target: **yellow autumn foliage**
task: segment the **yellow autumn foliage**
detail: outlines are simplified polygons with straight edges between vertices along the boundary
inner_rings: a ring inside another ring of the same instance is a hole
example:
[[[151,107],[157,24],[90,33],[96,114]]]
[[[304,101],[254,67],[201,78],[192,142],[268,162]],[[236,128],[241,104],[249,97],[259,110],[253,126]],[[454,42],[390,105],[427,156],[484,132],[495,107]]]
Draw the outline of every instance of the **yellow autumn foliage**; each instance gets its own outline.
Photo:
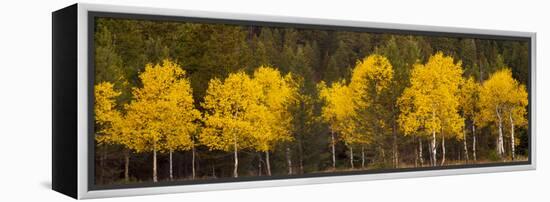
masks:
[[[96,141],[100,144],[121,144],[121,132],[119,126],[122,118],[120,113],[117,109],[116,103],[116,99],[121,93],[114,90],[114,84],[107,82],[103,82],[94,86],[94,105],[95,123],[99,126],[95,137]]]
[[[481,86],[472,76],[468,78],[463,80],[463,82],[460,88],[460,107],[462,111],[463,118],[471,121],[475,124],[479,116],[478,112],[479,110],[479,103],[478,105],[479,97],[479,93]],[[460,139],[464,139],[464,135],[467,135],[464,132]]]
[[[333,131],[340,134],[340,139],[349,146],[354,144],[369,143],[370,130],[365,121],[358,112],[364,110],[371,105],[374,98],[385,90],[389,88],[393,78],[393,67],[387,58],[377,54],[373,54],[358,62],[353,70],[350,84],[346,84],[345,80],[333,83],[329,88],[323,81],[319,85],[319,94],[321,99],[325,101],[321,115],[324,121],[328,123]],[[373,122],[380,123],[378,120],[370,120]]]
[[[340,82],[335,82],[328,88],[324,82],[319,83],[319,96],[325,103],[322,108],[321,116],[324,121],[329,124],[332,131],[340,134],[340,138],[348,144],[352,144],[359,140],[360,138],[356,132],[356,126],[352,120],[355,115],[355,108],[353,100],[353,93],[350,88],[350,87],[345,84],[345,81],[338,81]]]
[[[461,62],[454,63],[453,58],[449,56],[445,56],[440,52],[431,56],[426,64],[415,64],[411,73],[410,80],[410,86],[405,89],[398,102],[401,112],[398,119],[398,123],[406,135],[416,134],[419,135],[427,135],[434,132],[438,133],[442,131],[448,135],[453,135],[460,137],[464,123],[463,119],[458,112],[459,108],[459,88],[462,81],[462,71]]]
[[[372,54],[360,61],[358,61],[352,73],[351,81],[349,87],[352,94],[351,98],[353,102],[354,113],[349,122],[347,128],[353,128],[354,134],[349,137],[344,136],[344,141],[351,144],[356,143],[369,143],[374,132],[372,125],[377,125],[381,128],[385,128],[385,122],[377,117],[381,113],[376,110],[375,103],[384,92],[389,89],[393,81],[394,72],[393,67],[389,60],[384,56],[377,54]]]
[[[259,99],[262,95],[262,91],[260,86],[255,84],[253,80],[248,75],[243,72],[231,74],[223,81],[216,79],[212,79],[209,84],[204,101],[201,106],[206,110],[203,117],[204,127],[199,137],[201,143],[212,149],[227,151],[249,148],[254,146],[252,135],[254,131],[254,121],[249,114],[251,110],[260,111],[255,108]]]
[[[508,68],[504,68],[492,74],[489,79],[484,82],[480,89],[479,101],[480,111],[480,116],[477,122],[479,126],[486,126],[491,123],[498,124],[500,115],[503,123],[504,124],[510,124],[509,118],[511,118],[515,127],[525,127],[527,124],[526,114],[527,114],[526,108],[528,104],[528,94],[525,85],[520,84],[519,82],[512,77],[512,71]]]
[[[390,62],[386,57],[377,54],[373,54],[365,58],[361,61],[358,61],[354,69],[353,70],[350,84],[350,88],[353,90],[355,95],[359,97],[364,96],[369,96],[369,99],[373,99],[373,95],[377,95],[381,93],[385,89],[389,88],[393,78],[393,68]],[[368,105],[368,103],[360,103],[360,105]],[[369,102],[367,101],[361,101],[364,102]]]
[[[200,136],[200,141],[209,148],[227,151],[238,149],[252,148],[263,152],[272,150],[273,146],[278,142],[289,141],[293,139],[291,135],[291,125],[292,117],[289,111],[289,106],[294,102],[296,89],[292,84],[292,79],[291,75],[282,76],[277,69],[266,66],[262,66],[256,69],[252,78],[243,72],[230,74],[223,82],[217,78],[210,81],[205,100],[202,105],[207,111],[204,116],[205,127]]]
[[[256,149],[260,151],[271,151],[275,143],[294,140],[291,134],[291,126],[292,116],[289,110],[290,105],[295,102],[297,90],[293,83],[291,73],[283,77],[278,70],[272,67],[262,66],[255,70],[253,80],[255,84],[260,86],[261,90],[261,95],[258,104],[252,111],[251,116],[256,118],[255,125],[257,129],[253,134],[256,144]]]
[[[191,88],[188,80],[185,76],[185,71],[175,63],[165,59],[162,64],[147,64],[144,71],[139,75],[142,85],[141,87],[133,89],[134,100],[126,107],[127,112],[126,117],[125,131],[132,134],[133,138],[130,147],[138,152],[143,152],[155,150],[163,152],[173,150],[187,150],[192,147],[193,143],[191,136],[196,131],[197,127],[195,121],[200,117],[200,113],[194,108]]]

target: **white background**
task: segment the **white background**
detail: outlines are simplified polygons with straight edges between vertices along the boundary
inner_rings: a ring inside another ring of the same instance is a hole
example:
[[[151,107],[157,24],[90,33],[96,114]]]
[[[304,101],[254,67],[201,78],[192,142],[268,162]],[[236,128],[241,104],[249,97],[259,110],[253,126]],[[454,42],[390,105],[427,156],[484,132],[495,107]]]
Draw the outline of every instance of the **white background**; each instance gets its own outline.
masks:
[[[549,101],[549,91],[544,90],[550,83],[550,72],[545,66],[549,64],[550,44],[549,7],[541,0],[506,1],[458,0],[445,2],[437,0],[428,1],[420,0],[410,1],[379,0],[371,2],[366,0],[360,1],[337,0],[327,1],[271,0],[266,2],[237,0],[223,1],[201,0],[197,1],[171,0],[137,0],[113,1],[100,0],[84,2],[230,12],[368,21],[509,30],[537,32],[537,126],[538,169],[533,171],[421,178],[269,188],[165,195],[103,199],[109,201],[275,201],[459,201],[544,201],[550,199],[550,172],[548,163],[549,149],[547,131],[550,126],[547,122],[549,113],[545,103]],[[0,201],[69,201],[70,198],[50,190],[51,182],[51,12],[76,2],[63,0],[49,1],[43,0],[31,1],[22,0],[18,1],[1,1],[0,14]]]

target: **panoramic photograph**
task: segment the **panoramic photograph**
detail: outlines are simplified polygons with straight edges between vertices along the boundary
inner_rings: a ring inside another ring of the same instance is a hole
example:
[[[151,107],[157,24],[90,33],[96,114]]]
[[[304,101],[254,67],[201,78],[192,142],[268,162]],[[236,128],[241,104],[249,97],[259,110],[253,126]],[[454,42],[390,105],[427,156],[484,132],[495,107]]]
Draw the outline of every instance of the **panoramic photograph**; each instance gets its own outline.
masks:
[[[153,185],[165,182],[197,183],[235,180],[273,179],[403,171],[509,165],[529,162],[530,46],[528,39],[469,35],[435,34],[419,32],[393,31],[279,24],[271,26],[197,19],[185,21],[173,21],[96,17],[93,33],[93,134],[93,184],[99,187],[115,185]]]

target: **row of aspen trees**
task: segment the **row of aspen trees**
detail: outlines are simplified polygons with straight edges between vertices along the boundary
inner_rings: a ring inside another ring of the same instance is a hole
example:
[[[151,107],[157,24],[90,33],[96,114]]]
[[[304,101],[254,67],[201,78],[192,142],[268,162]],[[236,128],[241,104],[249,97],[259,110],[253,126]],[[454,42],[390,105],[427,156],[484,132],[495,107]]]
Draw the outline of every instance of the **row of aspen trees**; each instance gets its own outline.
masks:
[[[415,156],[424,165],[422,146],[426,141],[429,145],[429,166],[445,165],[445,140],[453,139],[464,142],[464,159],[476,161],[476,127],[492,127],[496,128],[496,151],[501,158],[505,157],[504,137],[510,137],[511,159],[516,158],[514,148],[518,141],[514,134],[515,129],[527,127],[527,114],[528,96],[526,87],[513,78],[510,68],[501,67],[483,82],[464,77],[462,63],[439,52],[430,57],[425,64],[418,63],[411,66],[408,81],[396,81],[391,62],[384,55],[372,54],[357,62],[348,81],[344,79],[327,84],[322,81],[317,84],[317,94],[322,102],[321,113],[315,118],[325,123],[329,130],[332,169],[336,170],[338,141],[343,143],[349,152],[351,170],[356,168],[353,152],[360,152],[361,169],[367,169],[365,149],[377,144],[375,136],[386,131],[401,130],[403,135],[414,138],[413,147],[419,151]],[[267,175],[271,175],[270,153],[286,151],[275,150],[276,146],[285,143],[295,141],[292,108],[309,98],[299,92],[304,79],[290,73],[283,75],[277,68],[265,65],[257,68],[251,73],[240,72],[230,73],[226,78],[214,78],[209,81],[204,100],[198,104],[193,98],[193,90],[186,73],[179,65],[166,59],[160,64],[148,64],[139,75],[140,85],[131,90],[132,100],[123,106],[117,106],[117,98],[122,94],[112,82],[97,83],[94,88],[95,104],[96,144],[120,145],[125,151],[125,180],[129,180],[129,153],[152,153],[152,180],[157,183],[157,153],[169,154],[169,177],[173,180],[173,152],[192,152],[192,179],[196,178],[195,158],[197,146],[204,146],[211,150],[224,151],[231,155],[233,163],[233,177],[239,177],[239,152],[245,150],[262,153],[265,161]],[[383,120],[388,108],[398,113],[395,118],[396,124],[388,124]],[[407,82],[405,89],[396,90],[398,82]],[[292,161],[289,157],[286,165],[292,175]],[[441,146],[441,155],[437,155],[437,145]],[[396,100],[388,107],[387,99]],[[323,133],[317,138],[327,138]]]

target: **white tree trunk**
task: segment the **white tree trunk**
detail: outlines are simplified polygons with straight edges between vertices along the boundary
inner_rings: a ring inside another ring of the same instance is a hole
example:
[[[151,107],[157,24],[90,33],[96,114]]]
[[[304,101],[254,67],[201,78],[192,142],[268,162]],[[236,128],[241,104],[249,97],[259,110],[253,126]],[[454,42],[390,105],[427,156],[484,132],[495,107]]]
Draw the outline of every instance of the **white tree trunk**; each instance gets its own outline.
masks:
[[[393,139],[392,150],[393,156],[393,160],[394,168],[398,168],[399,166],[399,154],[397,142],[397,132],[396,125],[394,122],[392,129]]]
[[[105,167],[105,163],[107,156],[107,145],[104,145],[99,148],[103,151],[101,151],[100,162],[100,181],[101,183],[105,183]]]
[[[293,174],[292,167],[292,163],[291,154],[290,147],[287,146],[286,149],[287,166],[288,168],[288,175],[292,175]]]
[[[129,182],[129,168],[130,158],[130,154],[128,149],[125,149],[124,157],[125,159],[125,171],[124,169],[125,182]]]
[[[216,167],[212,166],[212,176],[213,178],[217,178],[215,170],[215,168]]]
[[[271,176],[271,172],[270,161],[270,155],[269,151],[267,151],[265,152],[266,158],[266,163],[267,175],[270,176]]]
[[[415,167],[419,167],[418,166],[419,162],[418,164],[419,158],[418,147],[416,145],[416,136],[413,136],[413,144],[412,142],[414,149],[415,163]]]
[[[431,153],[431,160],[432,166],[436,166],[437,164],[436,153],[437,155],[436,144],[436,133],[434,129],[432,132]]]
[[[472,142],[473,141],[472,145],[473,159],[475,163],[477,161],[476,150],[476,137],[475,126],[475,122],[473,122],[472,127],[472,134],[473,138]]]
[[[334,133],[331,128],[331,138],[332,154],[332,166],[334,170],[336,167],[335,149],[335,138]]]
[[[510,121],[511,131],[510,129],[511,135],[511,152],[512,160],[515,160],[515,145],[514,128],[514,123],[512,115],[512,113],[510,113],[509,119],[510,117]]]
[[[361,166],[364,170],[365,166],[365,156],[364,145],[362,145],[361,150],[361,155],[362,159],[361,164],[362,164]]]
[[[192,149],[192,179],[195,179],[196,175],[195,164],[195,158],[196,152],[194,143],[193,142]]]
[[[502,120],[501,113],[498,109],[498,107],[496,108],[496,112],[498,119],[498,130],[499,134],[497,142],[497,151],[500,157],[501,158],[502,158],[505,152],[503,144],[503,131]]]
[[[443,166],[445,162],[446,158],[446,153],[445,142],[445,138],[443,134],[442,135],[442,157],[441,166]]]
[[[431,152],[431,162],[432,166],[436,166],[437,164],[437,153],[436,142],[437,144],[436,135],[436,130],[434,129],[432,129],[432,135]],[[432,111],[432,119],[435,119],[436,117],[435,111]]]
[[[300,139],[300,141],[298,145],[299,153],[299,173],[302,174],[304,173],[303,160],[303,152],[302,139]]]
[[[169,152],[169,172],[170,180],[173,180],[173,152],[171,149]]]
[[[237,178],[238,176],[238,149],[237,138],[235,134],[234,139],[234,170],[233,174],[234,178]]]
[[[464,127],[463,132],[464,136],[463,137],[464,149],[464,153],[466,161],[467,162],[469,162],[469,157],[467,143],[467,131],[466,127]]]
[[[157,176],[157,155],[156,144],[154,141],[153,146],[153,182],[157,182],[158,181]]]
[[[262,157],[261,153],[257,156],[259,157],[258,166],[258,176],[262,176]]]
[[[423,153],[423,145],[422,140],[419,136],[419,155],[420,165],[422,168],[424,164]]]
[[[433,159],[431,145],[432,145],[431,143],[431,139],[428,143],[428,152],[430,163],[430,164],[428,165],[433,166]]]
[[[353,155],[354,157],[353,152],[353,147],[351,146],[349,147],[350,151],[350,164],[352,169],[354,169],[354,163],[353,160],[354,162]]]

